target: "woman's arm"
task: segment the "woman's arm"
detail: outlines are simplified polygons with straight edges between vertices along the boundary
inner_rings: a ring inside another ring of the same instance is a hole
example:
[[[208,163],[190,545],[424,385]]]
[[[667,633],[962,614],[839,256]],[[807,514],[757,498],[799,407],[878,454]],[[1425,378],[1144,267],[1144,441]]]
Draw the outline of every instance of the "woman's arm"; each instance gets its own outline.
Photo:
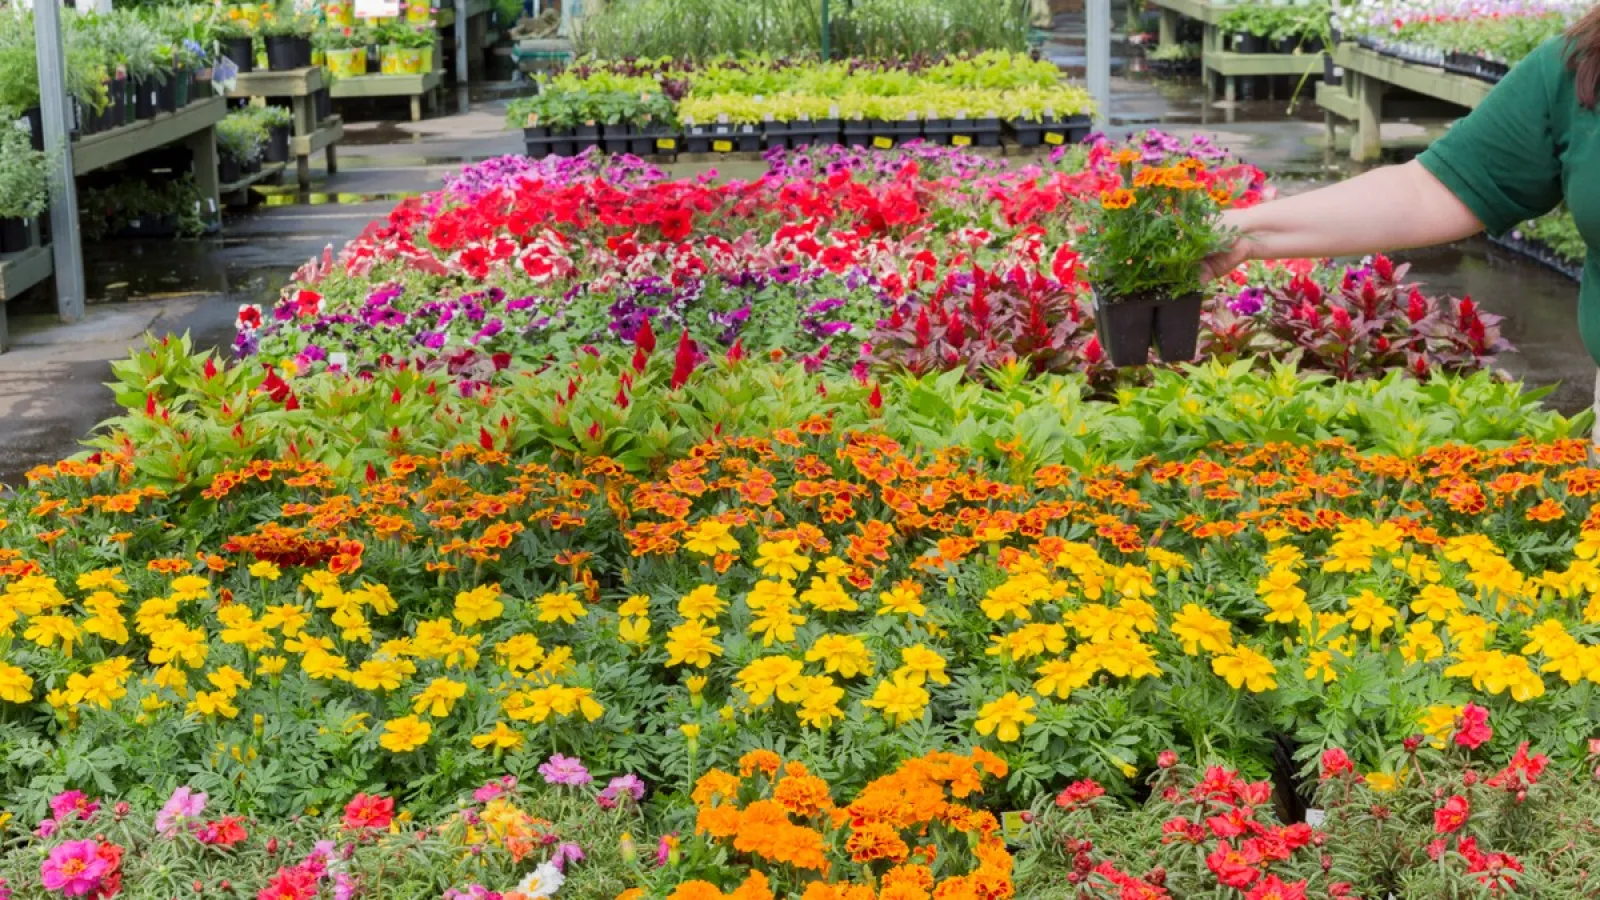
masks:
[[[1470,236],[1485,227],[1465,203],[1417,161],[1376,169],[1351,179],[1316,190],[1224,214],[1223,223],[1239,230],[1239,239],[1231,250],[1206,260],[1206,278],[1219,277],[1246,260],[1358,255],[1452,242]]]

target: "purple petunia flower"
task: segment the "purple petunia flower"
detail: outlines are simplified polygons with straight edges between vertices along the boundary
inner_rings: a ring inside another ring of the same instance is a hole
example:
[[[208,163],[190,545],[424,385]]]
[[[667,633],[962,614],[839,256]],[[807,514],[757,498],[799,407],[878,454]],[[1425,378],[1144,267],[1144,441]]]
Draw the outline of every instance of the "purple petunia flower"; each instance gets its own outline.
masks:
[[[597,802],[603,807],[608,809],[615,808],[623,796],[629,796],[636,803],[642,800],[645,792],[645,784],[637,775],[631,773],[620,776],[614,777],[597,797]]]

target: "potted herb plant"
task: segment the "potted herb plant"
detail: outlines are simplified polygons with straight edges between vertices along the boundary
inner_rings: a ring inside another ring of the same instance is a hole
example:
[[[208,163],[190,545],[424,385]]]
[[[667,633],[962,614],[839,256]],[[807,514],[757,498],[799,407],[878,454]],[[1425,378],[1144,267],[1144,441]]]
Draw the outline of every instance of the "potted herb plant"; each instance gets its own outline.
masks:
[[[380,51],[381,71],[385,74],[419,74],[424,72],[434,41],[434,32],[431,27],[421,28],[400,24],[384,27],[381,35],[382,45]]]
[[[253,71],[255,62],[254,31],[238,7],[230,7],[225,16],[219,18],[214,29],[216,36],[221,47],[221,54],[234,63],[239,73],[247,73]]]
[[[32,149],[28,136],[13,128],[0,128],[0,254],[24,251],[31,245],[30,221],[44,213],[48,201],[47,162],[43,153]]]
[[[263,14],[261,27],[269,71],[286,71],[309,66],[311,57],[310,28],[306,17],[296,11],[292,3]]]
[[[218,180],[224,184],[233,184],[240,181],[245,176],[259,170],[263,152],[268,139],[267,129],[259,117],[248,110],[239,110],[227,115],[216,125],[216,137],[219,159]]]
[[[367,47],[372,41],[367,29],[347,26],[342,28],[323,30],[319,35],[323,47],[328,73],[335,78],[360,76],[367,73]]]
[[[1082,231],[1072,240],[1094,294],[1096,324],[1100,342],[1113,365],[1120,367],[1146,364],[1153,338],[1163,362],[1189,361],[1196,353],[1202,296],[1201,265],[1205,258],[1226,248],[1230,234],[1219,223],[1220,208],[1232,200],[1231,187],[1217,181],[1201,162],[1190,159],[1168,166],[1143,165],[1138,150],[1119,150],[1113,158],[1118,168],[1119,184],[1082,201]]]
[[[292,114],[287,107],[271,105],[248,107],[241,112],[246,112],[255,117],[265,130],[266,138],[262,154],[263,161],[270,163],[287,162],[290,155],[290,141],[292,129]]]

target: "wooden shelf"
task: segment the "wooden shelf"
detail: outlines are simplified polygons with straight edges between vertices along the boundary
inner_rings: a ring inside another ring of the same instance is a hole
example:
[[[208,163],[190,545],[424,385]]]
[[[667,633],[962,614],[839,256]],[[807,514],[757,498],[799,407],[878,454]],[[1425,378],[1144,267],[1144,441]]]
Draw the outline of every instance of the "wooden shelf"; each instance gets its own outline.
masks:
[[[295,156],[308,156],[341,141],[344,134],[343,130],[342,117],[335,115],[323,121],[317,130],[311,134],[291,138],[291,154]]]
[[[101,169],[126,159],[182,140],[198,132],[213,128],[226,115],[226,100],[221,97],[212,97],[191,103],[174,113],[164,113],[153,118],[82,138],[72,145],[73,169],[74,175],[81,175]]]
[[[342,78],[334,82],[330,88],[332,97],[336,99],[406,96],[420,96],[440,86],[443,79],[443,72],[436,70],[427,73],[394,75],[372,74]]]
[[[1204,0],[1150,0],[1154,7],[1170,10],[1182,16],[1200,21],[1207,24],[1215,24],[1224,15],[1232,10],[1233,6],[1214,5]]]
[[[1441,68],[1402,61],[1346,42],[1337,49],[1336,62],[1347,70],[1407,90],[1441,101],[1474,109],[1488,94],[1494,85],[1479,79],[1446,71]]]
[[[50,246],[35,246],[25,251],[0,255],[0,304],[13,298],[30,288],[40,283],[53,274],[53,255]],[[3,349],[4,327],[0,324],[0,349]],[[0,316],[5,315],[0,308]]]
[[[224,195],[235,194],[244,191],[253,185],[280,175],[287,167],[287,162],[274,162],[270,163],[263,163],[259,171],[246,176],[235,182],[219,185],[219,193]]]
[[[1344,85],[1335,86],[1319,82],[1316,87],[1316,103],[1323,109],[1343,119],[1352,120],[1357,119],[1358,109],[1356,100]]]
[[[230,97],[303,97],[321,90],[326,84],[322,66],[313,66],[287,71],[254,71],[238,75],[233,89],[226,94]]]
[[[1225,77],[1239,77],[1320,74],[1322,70],[1321,54],[1248,54],[1228,52],[1206,53],[1203,58],[1203,66]]]

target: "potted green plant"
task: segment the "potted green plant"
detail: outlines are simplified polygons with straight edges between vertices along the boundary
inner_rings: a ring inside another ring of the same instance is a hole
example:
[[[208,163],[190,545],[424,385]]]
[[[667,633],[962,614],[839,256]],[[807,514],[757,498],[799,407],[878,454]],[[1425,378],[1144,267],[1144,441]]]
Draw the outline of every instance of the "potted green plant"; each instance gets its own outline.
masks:
[[[325,29],[318,33],[317,40],[322,46],[328,73],[332,78],[354,77],[367,74],[367,48],[372,39],[367,28],[353,26]]]
[[[289,3],[263,13],[260,29],[262,35],[269,71],[288,71],[309,66],[311,61],[310,21],[306,16],[298,12],[293,4]]]
[[[254,29],[237,7],[230,7],[225,16],[219,18],[214,27],[214,33],[220,44],[221,55],[233,62],[239,73],[247,73],[253,71],[255,62]]]
[[[243,111],[255,117],[266,131],[266,138],[262,159],[269,163],[287,162],[290,154],[290,141],[292,129],[292,114],[287,107],[270,105],[248,107]]]
[[[267,130],[258,115],[253,115],[249,110],[241,110],[228,114],[216,125],[216,140],[219,158],[218,179],[222,184],[232,184],[259,170],[263,152],[268,139]]]
[[[0,253],[12,253],[26,250],[31,244],[30,222],[44,212],[48,202],[47,162],[44,154],[32,148],[28,136],[14,128],[0,128]]]
[[[1219,223],[1220,208],[1232,198],[1226,185],[1212,184],[1203,164],[1190,159],[1168,166],[1143,165],[1137,150],[1121,150],[1115,156],[1120,183],[1080,201],[1082,230],[1072,240],[1093,291],[1098,338],[1113,365],[1120,367],[1146,364],[1153,338],[1163,362],[1189,361],[1196,353],[1201,305],[1201,262],[1228,246],[1229,232]]]
[[[396,24],[383,28],[381,53],[381,70],[386,74],[420,74],[430,69],[435,32],[431,26],[418,27],[404,24]]]

